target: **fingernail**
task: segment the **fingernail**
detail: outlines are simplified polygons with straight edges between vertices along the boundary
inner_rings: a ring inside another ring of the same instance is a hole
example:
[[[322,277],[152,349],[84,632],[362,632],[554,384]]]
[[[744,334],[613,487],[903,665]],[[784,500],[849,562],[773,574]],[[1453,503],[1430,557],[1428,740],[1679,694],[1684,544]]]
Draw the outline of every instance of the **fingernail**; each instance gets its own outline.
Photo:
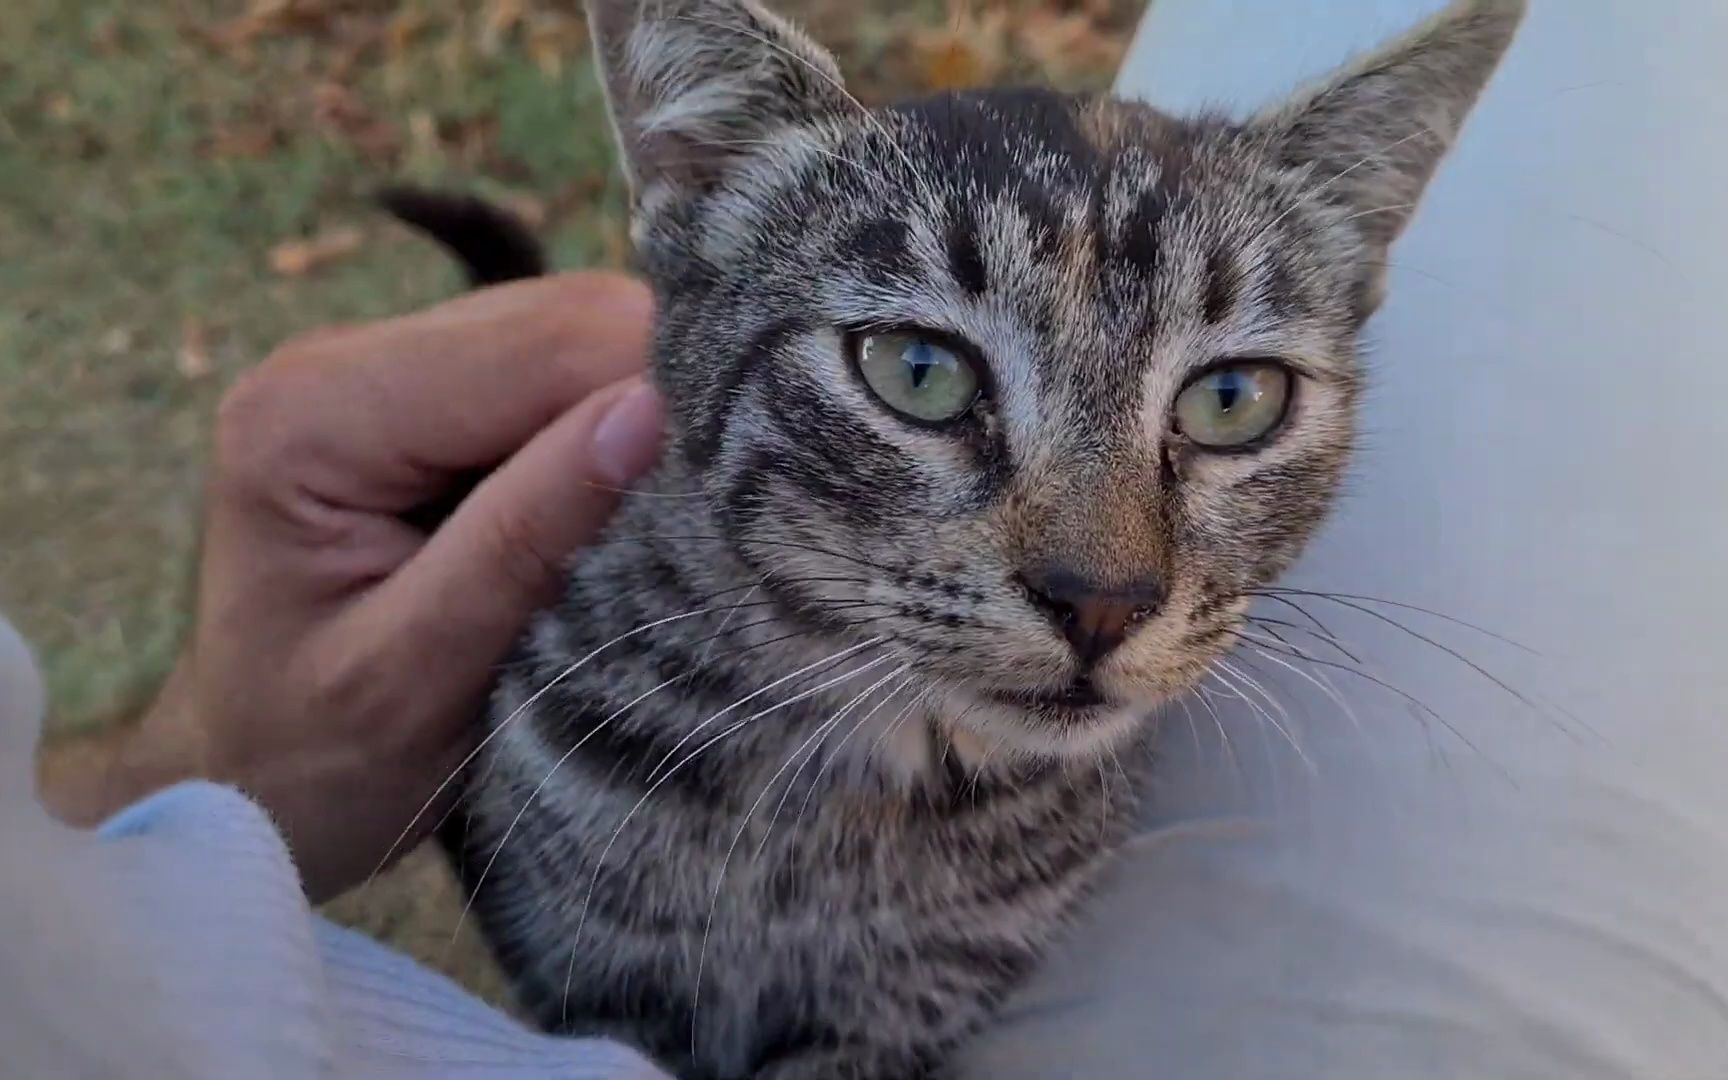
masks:
[[[664,410],[659,393],[649,382],[640,379],[612,404],[594,431],[592,446],[594,458],[593,467],[601,479],[618,486],[627,485],[648,471],[658,461],[663,434]]]

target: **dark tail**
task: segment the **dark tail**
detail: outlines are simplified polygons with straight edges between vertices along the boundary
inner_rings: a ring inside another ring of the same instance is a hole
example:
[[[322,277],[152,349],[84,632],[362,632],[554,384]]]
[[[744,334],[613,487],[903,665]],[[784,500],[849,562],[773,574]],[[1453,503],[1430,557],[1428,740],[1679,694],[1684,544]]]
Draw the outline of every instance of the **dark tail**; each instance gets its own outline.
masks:
[[[518,217],[477,197],[396,186],[382,190],[375,196],[383,208],[395,217],[432,238],[448,250],[464,268],[470,285],[475,288],[541,276],[549,270],[545,253],[531,230]],[[429,534],[443,524],[486,475],[488,470],[481,470],[455,480],[448,492],[402,515],[407,523]]]
[[[477,197],[428,191],[399,185],[382,190],[376,199],[394,217],[430,236],[454,255],[466,272],[470,284],[475,288],[545,275],[548,269],[547,258],[539,241],[525,223],[512,214]]]

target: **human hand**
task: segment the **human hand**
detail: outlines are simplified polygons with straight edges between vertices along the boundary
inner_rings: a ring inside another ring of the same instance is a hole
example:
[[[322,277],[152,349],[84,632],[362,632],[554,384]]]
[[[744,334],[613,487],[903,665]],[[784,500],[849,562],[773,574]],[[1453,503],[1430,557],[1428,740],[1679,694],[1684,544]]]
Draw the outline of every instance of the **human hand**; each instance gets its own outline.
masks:
[[[418,813],[469,751],[492,671],[536,607],[554,592],[569,553],[595,537],[624,489],[657,458],[664,413],[657,395],[639,373],[646,352],[651,303],[647,290],[626,278],[582,273],[492,288],[402,319],[314,332],[286,344],[235,387],[220,409],[193,638],[155,706],[108,769],[103,816],[155,786],[194,775],[234,783],[270,810],[285,834],[313,899],[325,898],[360,880],[391,852],[406,852],[438,821],[442,807]],[[430,536],[403,519],[476,471],[495,469]]]

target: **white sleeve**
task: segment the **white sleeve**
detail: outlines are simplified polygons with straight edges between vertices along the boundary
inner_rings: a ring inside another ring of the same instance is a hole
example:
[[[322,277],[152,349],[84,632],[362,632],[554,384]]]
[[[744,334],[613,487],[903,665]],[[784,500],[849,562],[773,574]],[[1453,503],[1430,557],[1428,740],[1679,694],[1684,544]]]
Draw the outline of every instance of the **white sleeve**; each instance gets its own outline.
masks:
[[[1349,701],[1351,716],[1299,675],[1249,651],[1244,669],[1278,704],[1234,679],[1277,726],[1223,688],[1167,715],[1148,835],[1066,948],[969,1059],[973,1077],[1169,1077],[1241,1080],[1453,1080],[1458,1077],[1701,1080],[1728,1076],[1728,681],[1721,621],[1728,604],[1727,307],[1718,294],[1728,275],[1728,143],[1720,135],[1728,91],[1719,53],[1728,36],[1728,7],[1715,0],[1535,0],[1521,38],[1393,259],[1389,305],[1375,321],[1365,449],[1343,510],[1290,583],[1406,602],[1476,623],[1538,651],[1536,655],[1410,608],[1302,598],[1394,692],[1330,666],[1311,669]],[[1243,109],[1274,97],[1439,6],[1434,0],[1156,0],[1121,79],[1125,91],[1177,109],[1220,100]],[[1484,666],[1532,703],[1528,706],[1454,657],[1348,605],[1374,609]]]
[[[0,1003],[0,1074],[39,1080],[121,1076],[133,1080],[469,1080],[663,1080],[664,1074],[627,1048],[609,1042],[550,1038],[524,1028],[408,958],[313,916],[284,844],[263,811],[232,789],[193,782],[135,804],[95,833],[65,828],[34,800],[31,762],[41,718],[41,685],[29,655],[4,619],[0,619]]]

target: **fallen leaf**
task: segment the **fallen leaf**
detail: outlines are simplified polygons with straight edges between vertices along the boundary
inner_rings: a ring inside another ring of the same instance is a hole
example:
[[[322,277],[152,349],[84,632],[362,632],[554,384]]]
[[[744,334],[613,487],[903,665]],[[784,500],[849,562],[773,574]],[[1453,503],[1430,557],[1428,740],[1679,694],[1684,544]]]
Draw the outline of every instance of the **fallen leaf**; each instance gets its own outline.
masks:
[[[115,327],[106,332],[102,337],[99,344],[102,352],[109,356],[117,356],[131,351],[135,341],[135,334],[130,328],[122,327]]]
[[[524,0],[487,0],[482,17],[478,43],[479,52],[484,56],[496,56],[501,52],[505,40],[512,30],[523,21],[526,11]]]
[[[484,114],[466,118],[449,118],[437,126],[437,137],[442,148],[470,168],[480,169],[497,141],[498,121],[495,115]]]
[[[205,32],[203,36],[218,48],[246,53],[258,38],[291,29],[301,29],[316,23],[325,13],[322,0],[257,0],[242,14]]]
[[[266,124],[253,124],[241,127],[220,126],[205,140],[200,149],[205,157],[218,160],[261,160],[271,155],[281,145],[281,132]]]
[[[324,72],[328,80],[343,83],[353,81],[363,62],[376,48],[384,46],[391,27],[379,25],[375,20],[346,20],[332,45]]]
[[[181,341],[176,360],[176,368],[181,376],[190,380],[201,380],[213,374],[215,369],[210,350],[210,330],[206,323],[195,316],[189,316],[183,321]]]
[[[438,44],[435,54],[437,60],[452,78],[463,79],[471,78],[474,67],[473,35],[469,32],[469,20],[466,12],[457,11]]]
[[[976,16],[956,7],[949,25],[943,28],[921,30],[912,35],[910,43],[919,59],[919,73],[927,89],[934,91],[965,89],[991,84],[1007,67],[1008,13],[997,7]]]
[[[403,140],[400,132],[392,123],[376,115],[355,92],[338,82],[326,80],[313,87],[311,111],[314,123],[327,137],[346,142],[354,147],[368,160],[381,163],[393,162],[400,152]]]
[[[330,263],[352,255],[362,248],[364,241],[363,231],[353,227],[342,227],[327,231],[309,239],[289,241],[276,245],[269,254],[270,267],[278,274],[287,277],[301,277]]]
[[[502,206],[531,229],[539,229],[545,225],[549,217],[549,208],[545,200],[527,192],[513,192],[500,197],[499,201]]]
[[[369,112],[355,92],[338,82],[326,80],[314,86],[311,94],[313,118],[319,125],[329,129],[339,130],[369,120]]]
[[[417,8],[405,7],[389,18],[383,33],[383,40],[386,57],[389,62],[399,63],[414,43],[428,27],[429,19],[425,12]]]
[[[369,161],[382,164],[394,162],[399,158],[404,141],[398,129],[386,121],[375,120],[349,132],[346,139]]]
[[[528,22],[525,47],[530,58],[541,72],[549,77],[557,77],[562,73],[569,58],[587,54],[588,40],[585,23],[578,19],[552,12],[536,13]]]
[[[64,123],[70,121],[76,115],[77,109],[76,101],[71,95],[64,92],[53,92],[43,104],[43,111],[47,118],[58,123]]]
[[[123,43],[119,14],[111,13],[97,20],[92,26],[90,33],[90,41],[97,51],[106,55],[112,55],[120,51]]]
[[[1096,19],[1085,12],[1059,14],[1045,10],[1033,10],[1026,14],[1014,30],[1018,48],[1049,76],[1058,77],[1101,70],[1113,70],[1121,60],[1126,44],[1119,35],[1104,31]]]
[[[416,158],[435,159],[441,156],[441,145],[437,121],[430,111],[423,109],[416,109],[410,113],[407,126],[410,150]]]

